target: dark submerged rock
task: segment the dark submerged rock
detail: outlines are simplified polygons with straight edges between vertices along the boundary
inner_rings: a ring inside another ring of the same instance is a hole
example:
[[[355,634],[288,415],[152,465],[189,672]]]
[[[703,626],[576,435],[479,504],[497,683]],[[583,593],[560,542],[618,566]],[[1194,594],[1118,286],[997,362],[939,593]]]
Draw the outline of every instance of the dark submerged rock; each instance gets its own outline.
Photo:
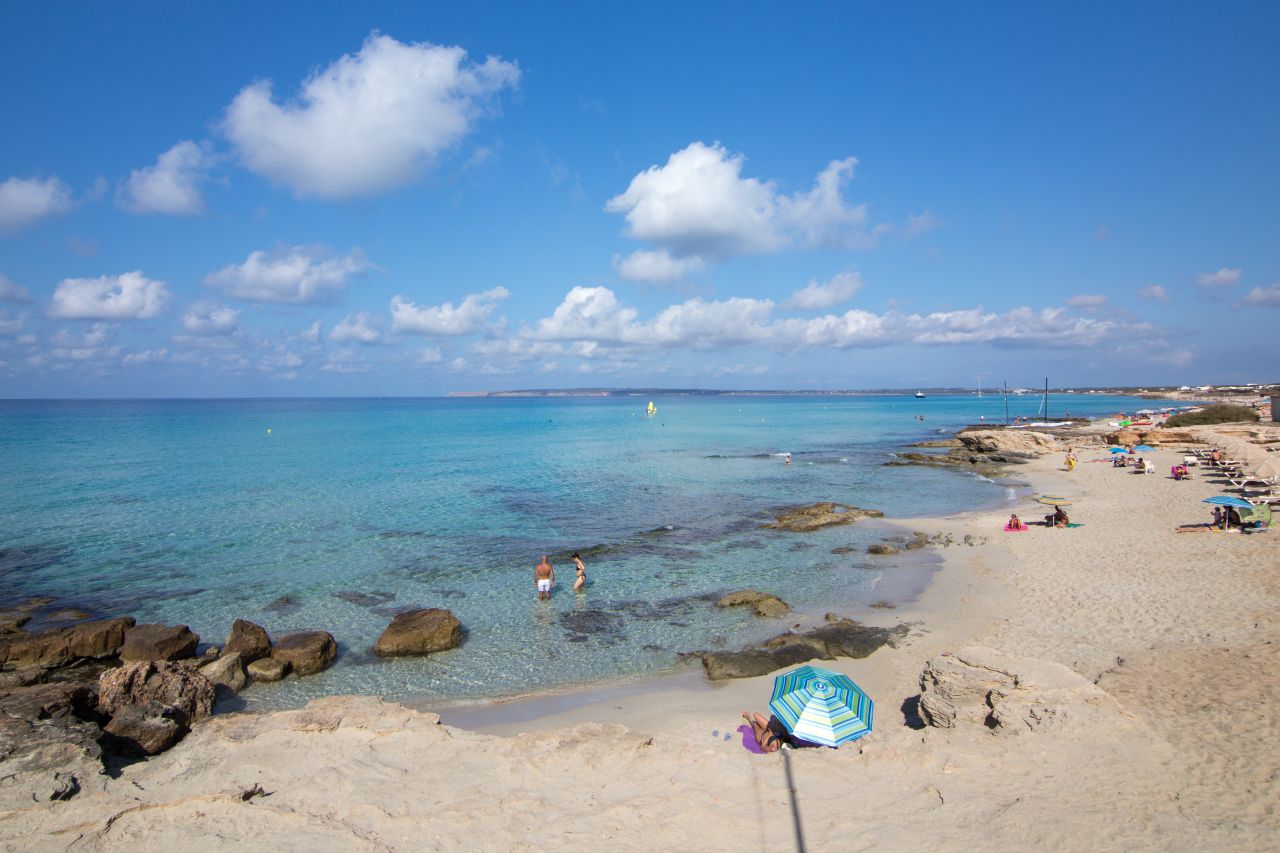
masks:
[[[790,508],[775,516],[775,522],[760,526],[768,528],[799,532],[809,532],[827,527],[854,523],[862,518],[875,517],[883,517],[883,511],[864,509],[855,506],[830,502],[819,502],[811,505]]]

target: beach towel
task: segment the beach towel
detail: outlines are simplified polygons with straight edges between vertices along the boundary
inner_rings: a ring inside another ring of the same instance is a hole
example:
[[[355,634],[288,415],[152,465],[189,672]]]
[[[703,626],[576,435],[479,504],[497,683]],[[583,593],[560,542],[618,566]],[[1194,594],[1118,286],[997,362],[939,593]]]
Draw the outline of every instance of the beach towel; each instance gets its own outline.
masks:
[[[1007,524],[1002,528],[1006,532],[1023,532],[1029,529],[1025,524],[1023,526],[1015,528]]]
[[[1076,528],[1084,526],[1083,523],[1068,523],[1066,528]]]
[[[738,725],[738,730],[742,735],[742,746],[748,751],[754,754],[765,754],[763,749],[760,746],[755,736],[753,728],[747,724]]]

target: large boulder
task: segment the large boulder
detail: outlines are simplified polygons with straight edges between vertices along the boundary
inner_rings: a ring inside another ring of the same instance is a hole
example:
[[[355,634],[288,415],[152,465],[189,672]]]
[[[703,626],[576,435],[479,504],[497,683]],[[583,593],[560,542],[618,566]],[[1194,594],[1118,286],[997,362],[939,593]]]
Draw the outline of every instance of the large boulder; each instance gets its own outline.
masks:
[[[1040,455],[1058,450],[1058,443],[1056,438],[1049,434],[1024,430],[984,429],[986,430],[971,430],[960,433],[957,437],[967,451],[982,453],[1018,453]]]
[[[247,680],[240,653],[232,652],[203,665],[199,669],[216,687],[221,686],[233,692],[237,692],[245,687]]]
[[[172,710],[164,714],[184,727],[211,714],[215,691],[213,683],[194,667],[179,663],[160,661],[137,661],[103,672],[99,679],[98,711],[113,717],[125,708],[132,706],[146,707],[153,704]]]
[[[830,660],[839,657],[864,658],[885,644],[893,644],[907,633],[906,625],[888,629],[865,626],[851,620],[839,619],[805,632],[789,632],[743,650],[734,652],[698,652],[709,680],[758,676],[814,659]]]
[[[808,532],[832,526],[850,524],[867,517],[883,517],[883,511],[864,509],[855,506],[830,502],[819,502],[809,505],[790,508],[775,516],[775,522],[760,526],[768,528],[785,530],[793,532]]]
[[[1106,693],[1086,678],[1064,666],[1042,660],[1014,655],[990,648],[973,646],[932,658],[921,673],[919,711],[921,718],[929,725],[941,728],[964,726],[984,727],[995,734],[1015,734],[1076,724],[1087,725],[1101,714],[1122,714],[1118,704]]]
[[[126,633],[124,643],[120,653],[121,661],[174,661],[193,657],[199,642],[199,636],[192,632],[187,625],[140,624],[133,627]]]
[[[324,631],[309,631],[290,634],[278,639],[272,648],[271,657],[288,664],[292,672],[300,676],[317,673],[328,667],[336,657],[336,644],[332,634]]]
[[[374,648],[375,653],[382,656],[419,655],[447,650],[460,646],[462,639],[461,622],[447,609],[430,608],[410,611],[396,615],[388,627],[379,638]]]
[[[132,616],[109,619],[86,622],[70,627],[51,630],[36,634],[12,634],[0,639],[0,669],[21,669],[34,666],[49,668],[61,667],[81,659],[97,659],[117,656],[124,643],[126,632],[136,624]]]
[[[258,682],[274,682],[283,679],[288,672],[290,666],[287,662],[273,658],[264,658],[251,662],[246,668],[248,676]]]
[[[272,646],[270,638],[266,630],[260,626],[248,620],[237,619],[233,624],[223,649],[223,654],[238,653],[243,663],[248,664],[270,655]]]
[[[755,615],[762,617],[780,617],[790,612],[790,608],[785,602],[775,595],[758,591],[753,589],[743,589],[726,594],[717,601],[717,606],[722,608],[744,606],[748,606],[752,608]]]
[[[170,748],[183,738],[190,728],[180,722],[181,716],[173,707],[152,702],[141,705],[130,705],[119,710],[102,729],[106,735],[105,741],[120,752],[146,756],[155,755]]]

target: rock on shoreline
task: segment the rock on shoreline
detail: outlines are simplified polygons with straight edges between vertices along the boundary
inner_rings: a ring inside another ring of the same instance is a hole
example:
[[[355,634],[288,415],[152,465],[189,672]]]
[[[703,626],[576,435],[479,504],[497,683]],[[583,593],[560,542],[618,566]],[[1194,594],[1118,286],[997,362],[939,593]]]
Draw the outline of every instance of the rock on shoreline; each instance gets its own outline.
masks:
[[[906,624],[889,629],[866,626],[848,619],[840,619],[803,633],[789,632],[738,652],[695,652],[690,654],[701,658],[707,677],[712,681],[763,675],[813,659],[830,660],[840,657],[865,658],[883,645],[893,645],[908,633]]]
[[[409,611],[397,615],[375,643],[374,652],[379,656],[423,655],[455,648],[462,643],[462,626],[456,616],[447,609],[428,608]]]
[[[775,595],[758,591],[753,589],[746,589],[732,592],[723,596],[716,602],[717,607],[724,608],[743,606],[751,606],[755,615],[761,617],[780,617],[791,611],[789,606],[785,602]]]

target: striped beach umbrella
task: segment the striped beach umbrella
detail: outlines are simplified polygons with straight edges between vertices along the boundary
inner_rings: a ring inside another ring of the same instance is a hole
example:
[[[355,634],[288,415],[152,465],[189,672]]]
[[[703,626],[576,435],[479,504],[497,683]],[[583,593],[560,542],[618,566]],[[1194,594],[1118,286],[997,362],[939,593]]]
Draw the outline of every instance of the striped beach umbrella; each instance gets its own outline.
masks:
[[[1071,500],[1056,496],[1041,496],[1034,499],[1039,503],[1044,505],[1057,507],[1062,506],[1071,506]]]
[[[806,665],[776,678],[770,704],[771,711],[796,738],[833,747],[856,740],[871,732],[875,705],[867,694],[847,676],[827,669]]]
[[[1228,495],[1216,495],[1202,500],[1202,502],[1214,505],[1232,507],[1244,509],[1251,509],[1255,506],[1248,501],[1236,496]]]

